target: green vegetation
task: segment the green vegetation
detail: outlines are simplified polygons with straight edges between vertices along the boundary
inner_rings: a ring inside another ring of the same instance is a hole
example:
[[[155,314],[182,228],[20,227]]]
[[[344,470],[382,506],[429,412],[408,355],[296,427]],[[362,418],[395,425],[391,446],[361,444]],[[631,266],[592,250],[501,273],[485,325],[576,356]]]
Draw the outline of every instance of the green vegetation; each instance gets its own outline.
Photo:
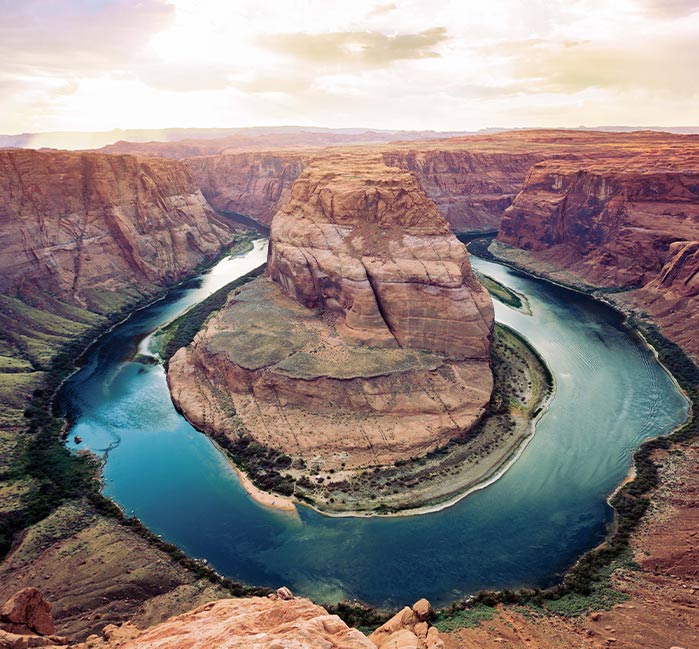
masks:
[[[492,621],[497,614],[497,610],[493,607],[478,603],[471,607],[457,610],[450,614],[444,613],[438,613],[433,623],[440,632],[450,632],[460,628],[472,628],[477,626],[482,622]]]
[[[477,272],[476,273],[480,281],[490,294],[501,302],[515,309],[522,310],[524,306],[523,296],[519,295],[515,292],[491,277]]]
[[[372,509],[381,514],[390,514],[417,507],[416,501],[424,506],[437,505],[459,494],[496,471],[529,433],[529,421],[536,416],[553,388],[553,378],[545,363],[527,341],[513,330],[498,323],[495,327],[491,358],[494,380],[494,389],[485,414],[475,426],[421,456],[396,460],[392,466],[374,467],[352,475],[350,480],[343,473],[327,472],[320,480],[301,475],[296,482],[294,495],[298,498],[337,511],[354,511],[358,509]],[[491,461],[492,454],[499,454],[500,460]]]
[[[693,443],[699,438],[699,369],[679,346],[665,338],[654,325],[632,317],[627,320],[627,326],[641,333],[657,352],[659,359],[675,378],[692,402],[690,419],[672,434],[646,441],[634,455],[636,477],[617,491],[610,502],[615,511],[615,526],[604,545],[585,554],[566,574],[562,583],[544,590],[532,589],[517,591],[481,592],[476,596],[455,604],[440,613],[443,619],[456,619],[460,612],[482,604],[493,605],[500,603],[541,607],[547,612],[569,616],[576,616],[590,611],[607,609],[626,598],[624,594],[614,590],[609,577],[616,569],[635,569],[629,544],[630,537],[649,507],[651,493],[659,484],[658,467],[652,457],[657,450],[669,450]]]
[[[225,435],[214,437],[217,443],[224,448],[236,465],[242,469],[256,486],[266,491],[272,491],[288,497],[294,493],[295,482],[292,477],[287,474],[282,474],[281,471],[290,468],[292,464],[292,458],[287,455],[258,443],[251,438],[242,430],[234,441]]]
[[[357,628],[368,635],[391,618],[392,614],[384,612],[357,602],[341,602],[334,605],[326,605],[325,607],[329,613],[338,615],[348,626]]]
[[[161,330],[162,339],[160,345],[160,353],[166,364],[177,350],[190,344],[205,322],[212,313],[222,308],[225,304],[231,291],[242,286],[264,272],[265,263],[251,272],[221,288],[174,320]]]
[[[203,563],[190,558],[179,548],[164,541],[145,527],[138,519],[126,516],[118,506],[102,495],[99,479],[100,462],[88,453],[72,454],[64,444],[65,421],[53,415],[53,398],[63,381],[74,371],[76,362],[100,333],[122,320],[131,312],[157,298],[158,294],[147,297],[111,293],[111,307],[120,306],[110,315],[105,317],[59,301],[49,296],[41,296],[41,302],[30,304],[19,298],[0,296],[0,351],[2,355],[17,359],[24,371],[18,371],[17,363],[0,373],[0,398],[5,406],[2,421],[0,476],[0,560],[5,556],[19,533],[44,520],[62,506],[69,505],[82,512],[91,509],[116,520],[167,554],[185,569],[226,589],[233,595],[266,595],[270,589],[249,587],[224,578]]]

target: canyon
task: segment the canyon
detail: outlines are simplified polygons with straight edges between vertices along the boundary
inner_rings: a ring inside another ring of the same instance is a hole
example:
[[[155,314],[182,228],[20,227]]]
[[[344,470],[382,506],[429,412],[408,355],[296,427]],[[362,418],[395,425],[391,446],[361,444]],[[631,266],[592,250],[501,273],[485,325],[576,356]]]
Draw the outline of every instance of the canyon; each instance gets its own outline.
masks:
[[[310,457],[309,468],[328,477],[430,451],[479,420],[493,387],[488,365],[492,319],[484,292],[475,283],[467,258],[449,232],[500,230],[491,252],[509,263],[597,295],[652,324],[698,359],[699,227],[698,138],[654,133],[613,134],[554,131],[526,131],[443,140],[388,143],[273,145],[273,137],[256,147],[122,144],[105,154],[0,149],[0,249],[2,468],[5,476],[26,447],[24,411],[59,349],[86,334],[105,328],[111,315],[154,296],[218,254],[237,237],[224,214],[238,212],[273,226],[269,276],[232,295],[225,310],[212,318],[190,348],[179,351],[169,368],[175,401],[202,430],[246,431],[291,457]],[[16,539],[0,571],[2,600],[31,581],[57,601],[59,633],[82,638],[108,624],[133,620],[163,640],[202,623],[212,611],[239,612],[250,599],[215,605],[208,602],[229,597],[230,591],[183,566],[161,549],[79,499],[65,503]],[[442,634],[448,647],[533,646],[636,646],[643,631],[647,647],[665,647],[670,634],[678,647],[696,643],[697,620],[691,599],[696,567],[694,445],[658,455],[664,485],[652,494],[655,505],[632,544],[641,574],[616,571],[613,584],[632,599],[606,612],[569,621],[556,616],[533,620],[514,607],[501,608],[491,624]],[[32,475],[0,483],[3,522],[19,514],[38,485]],[[324,612],[308,602],[298,599],[285,615],[314,620],[313,629],[367,642],[335,621],[318,623]],[[307,404],[328,417],[327,394],[335,395],[343,415],[329,447],[325,423],[308,419]],[[301,447],[289,432],[303,426],[314,432],[319,453]],[[255,323],[255,350],[245,349],[236,332]],[[419,401],[401,383],[406,377],[425,386]],[[385,437],[386,422],[400,414],[406,427]],[[360,421],[368,436],[359,445],[346,433]],[[466,315],[469,328],[455,332],[449,320]],[[185,616],[164,627],[151,626],[179,613]],[[384,377],[387,362],[401,381]],[[132,631],[128,646],[139,647],[138,632]],[[283,606],[266,599],[249,607]],[[358,212],[372,227],[356,227]],[[659,623],[652,629],[646,622],[650,612]],[[283,355],[271,339],[288,346]]]
[[[47,294],[95,312],[114,310],[114,296],[128,294],[138,297],[152,293],[156,288],[183,278],[203,261],[213,258],[231,239],[231,227],[213,212],[187,168],[180,163],[161,159],[140,160],[131,156],[110,156],[92,153],[44,152],[29,150],[0,150],[0,194],[3,198],[0,216],[4,225],[0,237],[0,293],[29,298]]]
[[[185,165],[175,161],[86,153],[0,149],[0,444],[0,545],[4,559],[0,567],[0,596],[4,599],[28,583],[34,583],[53,596],[60,629],[74,637],[101,619],[117,621],[133,614],[144,601],[159,597],[153,607],[155,619],[161,618],[229,592],[187,571],[166,553],[98,509],[89,499],[97,467],[88,470],[89,479],[81,482],[75,460],[65,448],[61,436],[63,422],[51,417],[51,399],[61,380],[74,369],[73,362],[95,336],[145,302],[157,298],[167,288],[213,260],[239,237],[229,223],[215,215]]]

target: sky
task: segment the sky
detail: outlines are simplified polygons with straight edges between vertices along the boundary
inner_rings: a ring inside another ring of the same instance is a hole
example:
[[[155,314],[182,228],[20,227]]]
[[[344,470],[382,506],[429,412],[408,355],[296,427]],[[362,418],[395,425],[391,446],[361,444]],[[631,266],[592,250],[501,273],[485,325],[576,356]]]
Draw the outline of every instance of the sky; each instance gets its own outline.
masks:
[[[630,125],[678,126],[699,124],[699,0],[395,0],[67,0],[0,0],[0,133],[70,130],[95,131],[117,128],[228,127],[263,125],[300,125],[402,129],[471,130],[492,127]]]

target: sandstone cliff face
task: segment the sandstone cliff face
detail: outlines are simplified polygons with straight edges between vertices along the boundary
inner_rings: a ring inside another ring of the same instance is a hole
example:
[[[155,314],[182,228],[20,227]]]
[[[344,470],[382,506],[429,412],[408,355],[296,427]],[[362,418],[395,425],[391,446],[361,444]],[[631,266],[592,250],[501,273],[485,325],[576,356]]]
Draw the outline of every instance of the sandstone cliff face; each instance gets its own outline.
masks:
[[[171,359],[168,374],[173,400],[198,427],[214,435],[226,435],[234,441],[243,430],[260,443],[302,460],[307,471],[328,470],[341,477],[368,466],[386,465],[424,453],[469,430],[481,417],[491,395],[490,345],[494,312],[489,296],[473,275],[464,246],[451,234],[448,225],[408,171],[386,167],[379,158],[362,156],[309,165],[295,183],[289,203],[277,214],[272,225],[267,278],[256,280],[231,296],[226,307],[210,319],[191,347],[181,350]]]
[[[141,160],[133,157],[57,151],[8,150],[0,152],[0,219],[3,225],[0,235],[0,292],[12,295],[51,293],[54,297],[71,300],[93,311],[108,311],[109,292],[124,290],[142,294],[187,275],[200,262],[215,255],[233,238],[229,227],[213,213],[187,169],[180,163],[161,159]]]
[[[612,297],[617,302],[647,313],[662,326],[667,335],[695,354],[699,354],[699,344],[694,334],[698,325],[696,308],[699,228],[699,170],[692,156],[668,157],[644,155],[621,162],[617,161],[544,162],[534,166],[527,178],[524,188],[506,212],[498,238],[499,242],[527,251],[533,260],[543,264],[542,268],[563,281],[580,280],[592,288],[629,289]]]
[[[290,152],[270,153],[248,153],[242,153],[190,158],[186,162],[204,195],[214,208],[223,212],[236,212],[253,218],[266,225],[270,224],[274,215],[288,200],[291,187],[308,160],[308,155]]]
[[[257,597],[251,598],[222,600],[207,604],[142,632],[130,624],[106,628],[104,639],[93,637],[76,649],[156,649],[208,649],[215,647],[222,649],[315,649],[319,647],[332,647],[338,649],[377,649],[359,630],[349,628],[337,615],[330,615],[322,608],[305,599],[282,600]]]
[[[540,153],[528,153],[484,152],[465,150],[437,150],[399,150],[384,152],[383,157],[387,165],[406,169],[412,172],[429,198],[434,201],[440,211],[455,231],[483,231],[499,228],[504,210],[511,204],[514,197],[520,190],[530,166],[543,159],[544,155]]]
[[[520,190],[528,169],[544,157],[540,153],[492,153],[464,150],[437,150],[389,150],[380,154],[387,165],[408,170],[414,174],[427,197],[435,202],[442,215],[456,231],[475,231],[498,228],[504,210],[510,205],[514,196]],[[273,217],[289,200],[292,185],[307,164],[336,156],[331,152],[310,151],[304,152],[279,151],[275,152],[250,152],[187,158],[187,163],[207,199],[216,210],[245,214],[269,226]]]
[[[215,647],[221,649],[443,649],[444,644],[437,630],[429,624],[430,604],[424,598],[411,607],[406,607],[368,638],[358,630],[350,628],[336,615],[331,615],[324,609],[306,599],[294,598],[288,589],[280,588],[277,596],[221,600],[207,604],[142,632],[130,623],[105,628],[102,638],[93,635],[83,644],[75,645],[76,649],[207,649]]]
[[[472,273],[465,248],[455,238],[433,204],[420,189],[412,175],[373,161],[337,159],[308,169],[295,184],[290,201],[275,217],[269,252],[269,275],[287,294],[309,308],[319,307],[340,315],[338,330],[345,339],[372,345],[430,350],[461,358],[488,359],[493,318],[490,297]]]

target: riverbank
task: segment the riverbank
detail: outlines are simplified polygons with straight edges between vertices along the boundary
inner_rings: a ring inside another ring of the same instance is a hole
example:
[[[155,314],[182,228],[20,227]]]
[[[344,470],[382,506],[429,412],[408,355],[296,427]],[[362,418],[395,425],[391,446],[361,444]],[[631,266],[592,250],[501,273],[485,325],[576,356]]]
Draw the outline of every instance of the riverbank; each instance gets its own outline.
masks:
[[[614,523],[603,543],[583,555],[565,574],[561,583],[545,590],[483,591],[440,612],[443,628],[452,632],[446,646],[485,638],[478,620],[488,620],[492,628],[506,626],[534,636],[542,629],[538,620],[532,628],[532,617],[554,616],[541,638],[544,647],[551,636],[558,638],[554,646],[578,647],[580,623],[570,626],[564,619],[586,616],[587,638],[607,634],[612,627],[599,628],[598,620],[611,621],[626,617],[624,634],[639,638],[652,629],[656,641],[643,646],[666,647],[667,634],[647,625],[645,611],[651,611],[677,634],[675,629],[677,610],[673,604],[680,587],[687,588],[687,579],[672,573],[673,583],[668,583],[661,596],[656,578],[632,574],[639,568],[653,565],[658,575],[657,554],[668,554],[668,536],[684,537],[680,551],[683,557],[687,544],[696,546],[696,533],[687,519],[696,507],[688,471],[687,453],[695,453],[699,433],[699,369],[680,347],[663,336],[654,325],[638,320],[634,313],[620,308],[610,299],[602,299],[597,289],[576,283],[573,287],[547,277],[545,271],[535,263],[523,264],[526,253],[519,250],[500,259],[501,247],[495,246],[495,253],[478,242],[482,256],[538,278],[601,300],[621,314],[629,331],[638,334],[689,402],[688,419],[667,434],[644,441],[634,454],[633,463],[624,479],[607,498],[614,511]],[[696,639],[699,619],[690,608],[686,613],[693,621],[688,634]],[[649,542],[649,532],[663,540]],[[618,613],[625,607],[634,612],[628,615]],[[612,610],[611,615],[600,616],[600,610]],[[634,604],[621,603],[629,597]],[[514,638],[513,646],[523,646]],[[676,572],[671,563],[667,568]]]
[[[200,556],[209,556],[205,551],[199,548],[195,550],[196,554]],[[304,520],[309,521],[314,520],[308,516],[309,515],[304,515]],[[229,573],[235,575],[237,572],[233,571]],[[239,526],[242,524],[238,520],[237,525]],[[275,534],[279,534],[280,533],[279,529]],[[394,527],[395,523],[392,523],[390,525]],[[484,528],[484,533],[488,531]],[[448,533],[445,528],[444,533]],[[241,494],[241,499],[244,500],[244,499]],[[241,507],[241,510],[244,510],[244,507]],[[323,523],[324,528],[327,527]],[[397,543],[400,539],[396,539]],[[259,583],[254,581],[253,581],[253,583]],[[231,511],[230,509],[225,511]],[[348,548],[346,551],[350,551]],[[281,518],[280,516],[276,518]],[[364,526],[364,523],[361,524]],[[380,524],[383,525],[383,523]],[[445,557],[446,560],[446,554]],[[427,517],[430,518],[432,517]],[[323,539],[318,539],[321,540]],[[235,546],[230,546],[233,547]]]
[[[387,516],[408,516],[433,513],[453,506],[469,495],[494,483],[505,474],[525,449],[535,433],[537,422],[546,412],[555,392],[555,385],[549,369],[527,341],[511,329],[497,324],[493,349],[494,392],[488,410],[477,426],[465,436],[457,438],[419,458],[412,458],[397,462],[392,467],[377,467],[353,479],[356,489],[352,492],[333,489],[334,480],[344,486],[345,476],[330,475],[322,486],[316,486],[299,501],[324,515],[336,517]]]
[[[25,399],[23,423],[15,428],[3,426],[3,436],[11,435],[14,447],[2,458],[10,463],[0,482],[0,551],[4,557],[0,567],[0,601],[5,599],[22,587],[35,586],[51,600],[60,633],[79,639],[103,625],[132,618],[144,624],[186,611],[193,606],[234,594],[259,593],[267,591],[235,584],[155,535],[101,494],[100,462],[89,453],[73,453],[64,445],[65,419],[54,414],[54,396],[104,337],[144,309],[160,301],[166,293],[191,280],[191,276],[134,300],[134,296],[114,294],[115,304],[127,303],[109,315],[97,317],[69,305],[60,305],[61,333],[76,330],[72,338],[44,352],[39,380]],[[37,309],[21,308],[42,324],[60,319],[55,313],[36,314]],[[191,270],[194,277],[220,260],[221,255]]]
[[[454,505],[470,494],[495,482],[512,466],[534,434],[538,420],[544,415],[555,391],[553,376],[543,360],[525,339],[507,327],[497,324],[493,349],[494,392],[486,413],[474,429],[419,457],[401,459],[388,466],[375,466],[359,471],[342,468],[324,471],[316,467],[309,472],[305,458],[284,455],[251,439],[237,418],[235,437],[221,432],[211,435],[256,489],[251,495],[261,498],[265,493],[264,504],[269,505],[276,499],[287,509],[286,499],[330,517],[403,516],[436,512]],[[195,380],[201,398],[207,395],[205,379]],[[283,483],[284,493],[276,494],[269,484]],[[227,400],[225,405],[230,416],[234,404]]]

